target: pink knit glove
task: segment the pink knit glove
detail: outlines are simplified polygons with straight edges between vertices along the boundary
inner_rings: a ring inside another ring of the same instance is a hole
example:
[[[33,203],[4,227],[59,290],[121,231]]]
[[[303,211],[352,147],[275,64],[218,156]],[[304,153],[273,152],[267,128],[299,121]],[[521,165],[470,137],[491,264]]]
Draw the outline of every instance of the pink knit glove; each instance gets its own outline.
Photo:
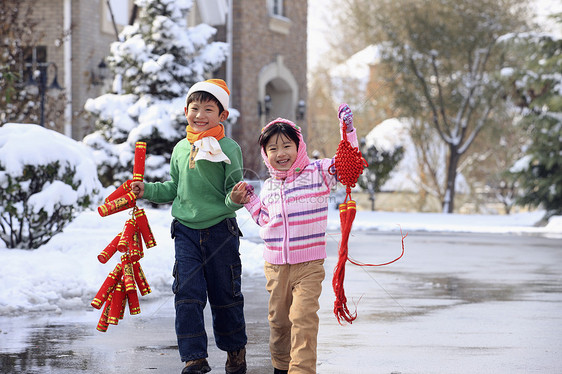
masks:
[[[348,105],[344,103],[343,103],[339,106],[338,113],[338,117],[340,121],[340,128],[344,127],[342,126],[344,122],[346,126],[346,132],[352,132],[354,128],[353,125],[353,115]]]

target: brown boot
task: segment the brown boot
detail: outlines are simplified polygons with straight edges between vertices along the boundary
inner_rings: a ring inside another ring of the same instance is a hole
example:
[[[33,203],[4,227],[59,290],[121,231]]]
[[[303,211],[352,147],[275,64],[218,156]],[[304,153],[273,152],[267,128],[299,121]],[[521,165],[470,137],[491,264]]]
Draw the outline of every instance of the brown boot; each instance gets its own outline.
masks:
[[[245,374],[247,369],[246,360],[245,358],[246,352],[245,348],[242,348],[241,350],[228,352],[228,355],[225,367],[226,374]]]
[[[212,370],[211,369],[206,359],[202,358],[203,359],[199,359],[186,362],[186,366],[182,369],[182,374],[203,374],[208,372]]]

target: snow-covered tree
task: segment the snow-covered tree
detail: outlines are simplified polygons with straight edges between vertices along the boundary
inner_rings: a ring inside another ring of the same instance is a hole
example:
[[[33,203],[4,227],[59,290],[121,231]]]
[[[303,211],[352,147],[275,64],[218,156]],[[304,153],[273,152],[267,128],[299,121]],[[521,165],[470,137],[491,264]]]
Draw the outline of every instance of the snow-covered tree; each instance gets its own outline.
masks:
[[[371,203],[371,210],[375,211],[375,201],[376,193],[380,192],[384,184],[389,180],[391,173],[404,156],[404,144],[406,140],[407,130],[406,126],[392,130],[388,130],[393,124],[400,125],[399,120],[388,120],[374,127],[372,131],[364,138],[361,141],[360,148],[363,156],[369,165],[358,178],[358,185],[368,192]],[[392,139],[389,139],[389,134]]]
[[[505,33],[527,30],[526,0],[481,0],[467,1],[447,0],[434,1],[426,0],[383,0],[379,1],[351,0],[347,12],[341,12],[341,18],[346,22],[348,35],[365,40],[365,45],[375,44],[380,46],[382,64],[389,68],[388,77],[394,92],[394,104],[403,111],[401,115],[428,123],[448,149],[447,172],[442,203],[443,212],[454,212],[456,185],[460,161],[469,154],[469,149],[484,127],[494,124],[493,115],[503,111],[503,92],[498,75],[505,62],[501,49],[497,47],[498,38]]]
[[[85,143],[95,149],[95,155],[103,185],[118,183],[131,178],[135,144],[139,140],[147,142],[147,155],[145,173],[145,181],[162,180],[168,175],[168,165],[173,147],[185,134],[186,121],[184,116],[185,96],[190,86],[197,82],[211,77],[213,71],[219,68],[226,58],[228,44],[211,40],[216,32],[210,25],[202,24],[188,28],[187,15],[193,5],[193,0],[136,0],[140,14],[134,24],[124,28],[118,41],[113,43],[108,58],[109,67],[115,75],[112,92],[87,101],[84,109],[96,118],[96,131],[83,139]]]
[[[510,171],[517,176],[522,191],[517,203],[524,205],[540,206],[547,211],[546,217],[562,214],[562,50],[562,39],[553,35],[529,33],[521,35],[511,35],[507,38],[525,62],[523,69],[515,70],[509,75],[510,81],[513,85],[513,100],[524,111],[520,124],[525,131],[528,143],[525,149],[525,155],[514,164]]]
[[[403,156],[404,151],[402,147],[398,147],[391,151],[380,150],[374,145],[362,147],[362,153],[365,159],[368,163],[368,167],[363,172],[358,181],[359,186],[364,189],[369,193],[369,199],[371,202],[371,210],[375,211],[375,196],[376,192],[380,192],[382,186],[390,176],[390,173],[399,162]]]

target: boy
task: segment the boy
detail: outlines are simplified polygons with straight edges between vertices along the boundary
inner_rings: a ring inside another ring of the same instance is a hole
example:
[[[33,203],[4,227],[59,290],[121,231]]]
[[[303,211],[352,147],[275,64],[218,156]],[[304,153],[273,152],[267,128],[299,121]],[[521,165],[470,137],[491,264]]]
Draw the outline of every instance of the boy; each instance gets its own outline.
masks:
[[[207,341],[203,311],[208,297],[213,317],[213,328],[216,345],[220,349],[229,353],[225,367],[228,374],[246,374],[245,346],[247,341],[243,311],[244,300],[241,290],[241,264],[239,252],[239,238],[241,234],[237,224],[235,211],[243,206],[231,201],[231,192],[234,185],[242,179],[242,156],[240,147],[235,141],[225,136],[222,121],[228,119],[229,91],[225,81],[218,79],[210,79],[193,85],[188,92],[184,110],[188,124],[186,138],[178,142],[173,150],[170,163],[170,181],[153,183],[134,182],[132,186],[134,194],[156,203],[173,202],[171,234],[175,241],[175,255],[173,291],[175,295],[176,331],[181,360],[187,362],[181,374],[208,373],[211,369],[207,361]]]

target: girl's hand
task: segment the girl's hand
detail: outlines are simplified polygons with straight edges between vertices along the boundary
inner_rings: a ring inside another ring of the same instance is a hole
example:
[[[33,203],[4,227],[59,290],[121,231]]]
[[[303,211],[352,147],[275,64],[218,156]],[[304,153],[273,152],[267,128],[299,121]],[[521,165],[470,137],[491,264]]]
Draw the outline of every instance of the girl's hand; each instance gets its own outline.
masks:
[[[353,125],[353,115],[351,110],[347,104],[343,103],[342,103],[338,109],[338,117],[340,121],[340,127],[343,127],[344,122],[346,126],[346,132],[352,132],[354,128]]]
[[[142,197],[144,193],[144,183],[141,181],[133,181],[131,184],[132,192],[136,195],[138,199],[142,198]]]
[[[252,187],[245,182],[240,180],[233,188],[231,192],[231,199],[234,203],[243,205],[249,202],[251,193]]]

